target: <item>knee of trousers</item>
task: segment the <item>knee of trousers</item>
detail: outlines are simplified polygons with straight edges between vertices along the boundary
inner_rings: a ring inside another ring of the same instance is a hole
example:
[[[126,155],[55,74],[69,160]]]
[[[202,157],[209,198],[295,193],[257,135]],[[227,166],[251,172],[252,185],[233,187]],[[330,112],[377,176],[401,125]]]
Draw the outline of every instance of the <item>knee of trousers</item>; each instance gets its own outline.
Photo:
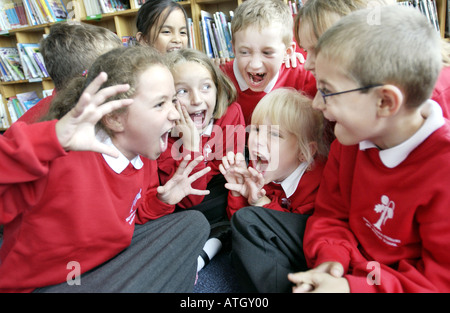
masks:
[[[206,218],[201,212],[193,210],[187,210],[176,214],[182,214],[183,216],[183,222],[194,232],[198,232],[197,236],[205,236],[206,239],[209,235],[210,231],[210,224]]]
[[[261,211],[261,208],[249,206],[250,207],[245,207],[240,209],[234,213],[231,219],[232,230],[233,229],[234,229],[238,230],[244,228],[246,229],[249,225],[254,223],[255,221],[259,219],[259,215],[258,210]]]

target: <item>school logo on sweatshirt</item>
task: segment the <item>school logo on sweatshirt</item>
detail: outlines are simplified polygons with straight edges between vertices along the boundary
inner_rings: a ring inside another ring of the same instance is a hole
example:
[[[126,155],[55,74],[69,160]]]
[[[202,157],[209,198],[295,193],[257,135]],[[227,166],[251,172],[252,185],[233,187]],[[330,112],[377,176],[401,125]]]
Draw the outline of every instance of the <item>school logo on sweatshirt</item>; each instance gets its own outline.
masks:
[[[126,218],[126,222],[128,222],[131,226],[135,218],[137,207],[136,205],[138,200],[141,198],[141,193],[142,189],[140,189],[137,195],[136,195],[129,212],[131,214]]]
[[[378,220],[374,223],[369,222],[366,218],[363,218],[366,224],[375,234],[378,237],[384,242],[389,245],[394,246],[398,246],[401,241],[397,239],[394,239],[382,233],[382,228],[389,220],[394,218],[395,206],[394,201],[390,200],[388,196],[384,195],[381,198],[381,203],[374,205],[374,211],[380,214]]]

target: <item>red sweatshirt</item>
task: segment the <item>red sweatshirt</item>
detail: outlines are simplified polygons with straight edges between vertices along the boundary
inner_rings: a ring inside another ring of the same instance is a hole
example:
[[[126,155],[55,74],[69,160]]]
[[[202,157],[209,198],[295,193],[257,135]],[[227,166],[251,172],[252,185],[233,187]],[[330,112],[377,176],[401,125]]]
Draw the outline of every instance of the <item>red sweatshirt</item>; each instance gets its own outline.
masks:
[[[4,224],[4,240],[0,250],[0,292],[29,292],[36,288],[65,282],[70,271],[67,266],[69,262],[75,261],[80,264],[82,274],[110,259],[129,246],[133,234],[135,222],[142,223],[173,212],[174,207],[160,202],[156,197],[156,189],[159,184],[156,162],[138,157],[131,162],[121,163],[122,168],[110,165],[101,154],[92,152],[64,152],[56,137],[55,128],[56,121],[28,125],[20,122],[13,124],[8,133],[0,138],[0,224]]]
[[[196,173],[208,166],[212,169],[205,175],[193,182],[192,187],[201,190],[205,190],[212,177],[220,174],[219,166],[222,162],[222,158],[228,151],[239,152],[243,152],[245,144],[245,130],[243,114],[238,103],[234,102],[227,109],[223,116],[212,124],[211,134],[203,134],[201,143],[202,151],[205,161],[198,164],[192,173]],[[169,137],[169,142],[167,150],[158,159],[158,168],[161,181],[161,185],[164,185],[174,174],[185,155],[191,153],[194,158],[200,155],[199,153],[192,153],[189,151],[184,151],[180,146],[182,142],[179,137]],[[182,208],[189,208],[199,204],[203,201],[204,196],[189,195],[182,200],[178,205]]]
[[[432,94],[432,99],[439,103],[443,111],[444,118],[450,119],[450,66],[445,66],[441,71],[440,76],[439,76]]]
[[[266,192],[266,196],[272,201],[268,204],[264,205],[263,207],[275,210],[300,214],[312,214],[314,208],[314,204],[318,189],[322,178],[322,172],[326,162],[316,161],[311,169],[305,171],[298,182],[294,179],[289,182],[290,186],[284,186],[280,184],[272,182],[264,186]],[[229,219],[238,210],[249,205],[249,204],[246,198],[241,196],[235,198],[229,191],[228,198],[227,212]],[[294,192],[288,198],[286,195],[285,188],[293,188]]]
[[[314,213],[308,221],[304,239],[304,249],[309,268],[315,267],[326,261],[336,261],[343,264],[351,292],[450,292],[450,220],[449,216],[450,200],[450,122],[441,118],[439,123],[428,123],[429,117],[423,127],[412,137],[401,145],[387,150],[380,151],[376,148],[369,148],[361,143],[362,150],[357,146],[343,146],[337,141],[333,142],[316,201]]]
[[[315,78],[310,72],[305,70],[302,64],[298,64],[297,68],[286,68],[284,64],[283,64],[280,69],[278,78],[271,90],[274,90],[281,87],[290,87],[303,92],[307,95],[313,98],[317,91]],[[267,93],[263,91],[261,92],[253,92],[251,89],[241,90],[233,68],[234,60],[221,66],[221,68],[233,82],[238,92],[237,102],[241,105],[245,120],[246,125],[250,125],[252,113],[257,104]]]

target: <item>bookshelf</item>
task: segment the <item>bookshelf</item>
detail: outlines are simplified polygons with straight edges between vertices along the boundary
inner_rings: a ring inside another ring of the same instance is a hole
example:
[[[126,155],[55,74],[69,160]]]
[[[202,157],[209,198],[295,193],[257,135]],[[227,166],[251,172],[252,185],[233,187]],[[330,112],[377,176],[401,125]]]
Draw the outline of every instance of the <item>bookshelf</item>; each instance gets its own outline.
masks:
[[[87,11],[85,5],[85,0],[63,0],[69,14],[69,19],[77,20],[83,23],[89,23],[104,27],[109,29],[116,33],[121,38],[127,36],[134,36],[137,32],[135,24],[138,10],[135,0],[130,0],[122,1],[129,4],[129,9],[117,12],[94,15],[87,15]],[[221,11],[228,15],[229,11],[234,11],[244,0],[187,0],[185,1],[178,1],[186,11],[188,15],[193,21],[195,48],[201,50],[202,46],[201,31],[199,23],[202,11],[213,13]],[[48,34],[52,23],[47,23],[43,24],[30,26],[0,32],[0,47],[16,47],[18,43],[38,43],[44,34]],[[36,91],[39,96],[42,96],[42,90],[54,89],[54,85],[50,78],[44,78],[40,79],[12,81],[13,82],[0,82],[1,104],[5,107],[9,122],[12,123],[6,105],[6,99],[20,93],[32,91]],[[448,36],[448,31],[446,23],[449,0],[435,0],[436,4],[441,36],[443,37]],[[6,130],[0,126],[0,132]],[[290,0],[282,0],[289,4]],[[21,0],[14,0],[14,2],[21,2]]]

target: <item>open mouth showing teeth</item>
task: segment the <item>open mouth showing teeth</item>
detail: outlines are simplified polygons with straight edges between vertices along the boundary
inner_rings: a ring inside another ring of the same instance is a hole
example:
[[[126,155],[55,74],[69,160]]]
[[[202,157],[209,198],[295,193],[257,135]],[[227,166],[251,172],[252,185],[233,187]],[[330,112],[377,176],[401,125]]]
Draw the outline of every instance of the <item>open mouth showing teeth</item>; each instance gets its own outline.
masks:
[[[168,145],[168,137],[171,130],[170,130],[166,132],[160,137],[160,149],[161,153],[165,151],[167,149]]]
[[[261,84],[264,79],[266,75],[267,74],[261,73],[248,73],[249,77],[251,82],[256,85]]]
[[[179,50],[182,48],[180,47],[173,47],[166,50],[168,52],[177,51],[175,50]]]
[[[195,125],[198,129],[202,129],[204,127],[205,117],[205,111],[200,111],[198,112],[197,112],[190,114],[190,116],[193,121]]]
[[[264,157],[258,154],[252,159],[252,163],[253,167],[254,168],[259,172],[264,175],[269,166],[269,161]]]

